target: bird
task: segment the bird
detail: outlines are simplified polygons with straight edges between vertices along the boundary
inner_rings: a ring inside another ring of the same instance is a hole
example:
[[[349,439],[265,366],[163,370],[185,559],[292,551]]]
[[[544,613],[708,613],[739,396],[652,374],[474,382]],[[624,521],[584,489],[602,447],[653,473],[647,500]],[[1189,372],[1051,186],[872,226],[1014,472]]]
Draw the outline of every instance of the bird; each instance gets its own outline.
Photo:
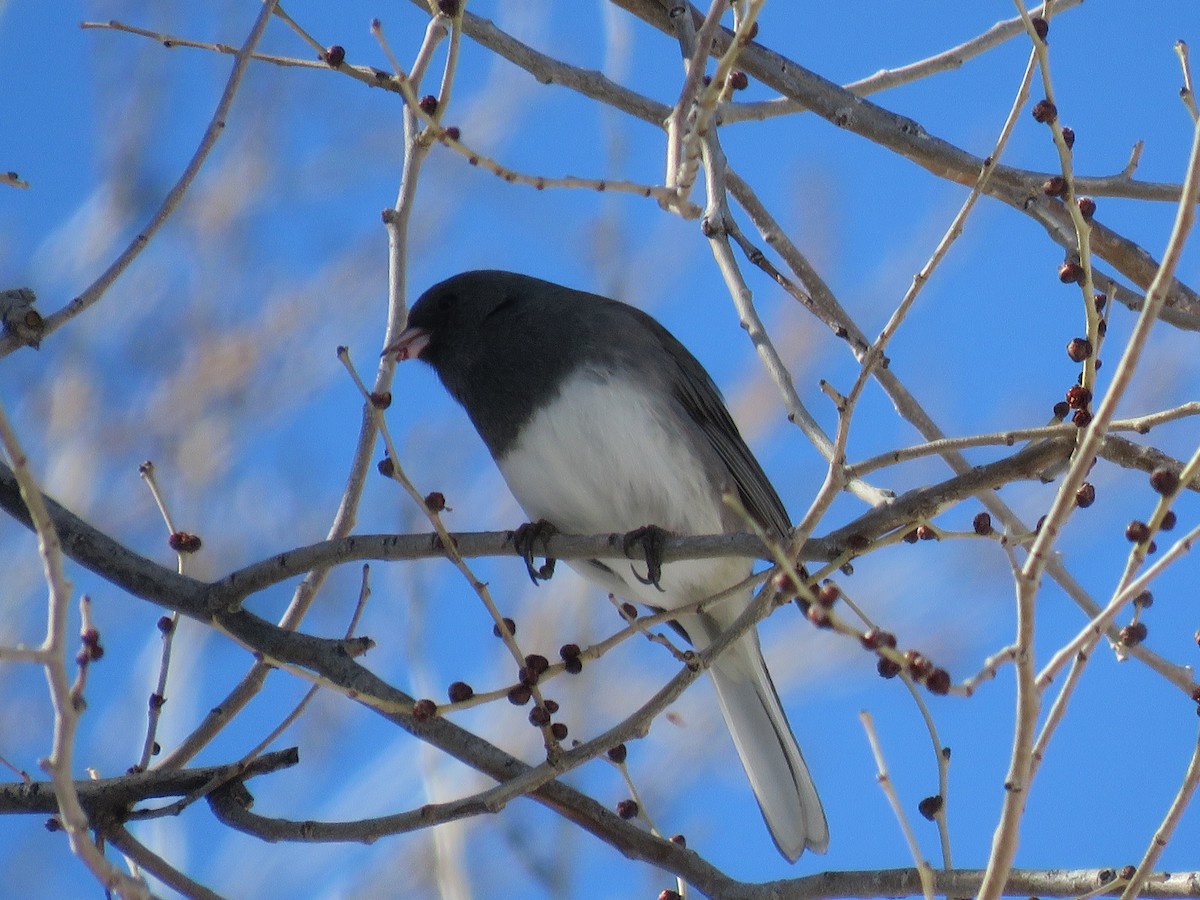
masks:
[[[722,496],[730,490],[766,534],[785,542],[792,528],[785,506],[739,432],[712,378],[694,356],[652,316],[628,304],[525,275],[495,269],[460,273],[428,288],[411,307],[404,331],[383,351],[399,361],[416,358],[431,366],[447,391],[465,410],[528,519],[570,534],[635,533],[646,526],[679,535],[731,533],[748,530]],[[709,669],[721,710],[774,843],[790,863],[807,849],[824,854],[830,841],[826,815],[765,663],[755,628],[718,654]],[[615,596],[662,611],[687,606],[741,584],[752,572],[752,560],[733,558],[669,562],[642,576],[628,558],[570,561],[579,574]],[[720,635],[752,601],[752,589],[742,588],[735,599],[679,614],[674,624],[695,648],[703,649]]]

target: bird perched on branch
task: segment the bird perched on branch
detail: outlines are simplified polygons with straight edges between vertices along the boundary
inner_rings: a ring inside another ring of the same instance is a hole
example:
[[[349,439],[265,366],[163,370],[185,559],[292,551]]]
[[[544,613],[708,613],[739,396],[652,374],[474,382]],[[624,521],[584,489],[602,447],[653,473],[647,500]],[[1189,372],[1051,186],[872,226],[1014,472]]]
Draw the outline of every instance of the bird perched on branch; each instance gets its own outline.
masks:
[[[449,393],[464,407],[530,522],[544,522],[563,532],[582,534],[633,532],[633,538],[651,542],[657,528],[684,536],[745,531],[744,524],[722,498],[731,491],[749,514],[770,536],[783,541],[791,530],[784,505],[741,436],[710,376],[689,351],[652,317],[629,305],[526,276],[500,271],[472,271],[455,276],[430,288],[411,309],[406,330],[385,352],[431,364]],[[794,862],[806,848],[824,853],[830,836],[820,800],[765,665],[756,631],[752,630],[721,652],[709,669],[725,719],[773,839],[783,856]],[[584,577],[620,597],[657,609],[673,610],[727,591],[749,577],[752,561],[736,558],[678,561],[656,567],[650,545],[646,548],[650,569],[643,577],[628,559],[594,559],[571,563]],[[695,648],[703,649],[720,635],[750,602],[753,591],[743,587],[732,599],[678,615],[678,626]]]

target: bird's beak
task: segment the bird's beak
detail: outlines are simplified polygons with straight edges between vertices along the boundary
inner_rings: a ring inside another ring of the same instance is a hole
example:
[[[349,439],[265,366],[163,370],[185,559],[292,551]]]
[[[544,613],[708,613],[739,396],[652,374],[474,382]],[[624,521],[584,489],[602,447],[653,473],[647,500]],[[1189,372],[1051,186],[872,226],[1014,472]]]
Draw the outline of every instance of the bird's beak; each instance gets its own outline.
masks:
[[[421,353],[429,343],[430,333],[427,329],[416,327],[411,327],[402,332],[396,341],[387,347],[381,355],[386,356],[394,354],[397,362],[419,357]]]

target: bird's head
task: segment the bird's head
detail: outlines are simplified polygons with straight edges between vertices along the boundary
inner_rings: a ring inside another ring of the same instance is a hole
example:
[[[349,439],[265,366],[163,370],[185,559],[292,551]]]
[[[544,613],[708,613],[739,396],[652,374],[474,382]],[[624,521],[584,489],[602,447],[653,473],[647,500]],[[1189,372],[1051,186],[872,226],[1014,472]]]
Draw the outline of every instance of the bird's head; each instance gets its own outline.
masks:
[[[518,305],[523,296],[527,296],[533,279],[511,273],[495,271],[472,271],[455,276],[431,287],[418,299],[409,312],[406,328],[385,351],[383,355],[394,354],[398,361],[419,358],[441,371],[457,357],[471,353],[484,343],[497,315]]]

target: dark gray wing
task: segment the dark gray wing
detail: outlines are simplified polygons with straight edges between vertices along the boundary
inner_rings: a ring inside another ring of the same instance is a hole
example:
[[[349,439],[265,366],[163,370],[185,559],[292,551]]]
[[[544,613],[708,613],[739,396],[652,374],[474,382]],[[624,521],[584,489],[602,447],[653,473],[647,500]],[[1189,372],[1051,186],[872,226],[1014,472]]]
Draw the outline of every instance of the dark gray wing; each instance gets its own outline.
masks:
[[[542,326],[548,330],[539,337],[538,355],[544,357],[551,347],[570,354],[573,365],[590,358],[605,366],[614,364],[647,377],[656,370],[670,385],[672,394],[727,470],[748,512],[765,529],[781,539],[789,535],[792,527],[786,509],[759,464],[743,440],[710,376],[692,354],[655,319],[639,309],[617,301],[540,282],[536,301]]]
[[[673,386],[676,398],[698,427],[729,471],[743,503],[750,514],[760,525],[780,538],[785,538],[791,533],[791,522],[784,505],[755,457],[746,444],[723,402],[719,391],[707,372],[689,351],[662,326],[650,318],[652,330],[663,348],[676,364],[678,375]]]

